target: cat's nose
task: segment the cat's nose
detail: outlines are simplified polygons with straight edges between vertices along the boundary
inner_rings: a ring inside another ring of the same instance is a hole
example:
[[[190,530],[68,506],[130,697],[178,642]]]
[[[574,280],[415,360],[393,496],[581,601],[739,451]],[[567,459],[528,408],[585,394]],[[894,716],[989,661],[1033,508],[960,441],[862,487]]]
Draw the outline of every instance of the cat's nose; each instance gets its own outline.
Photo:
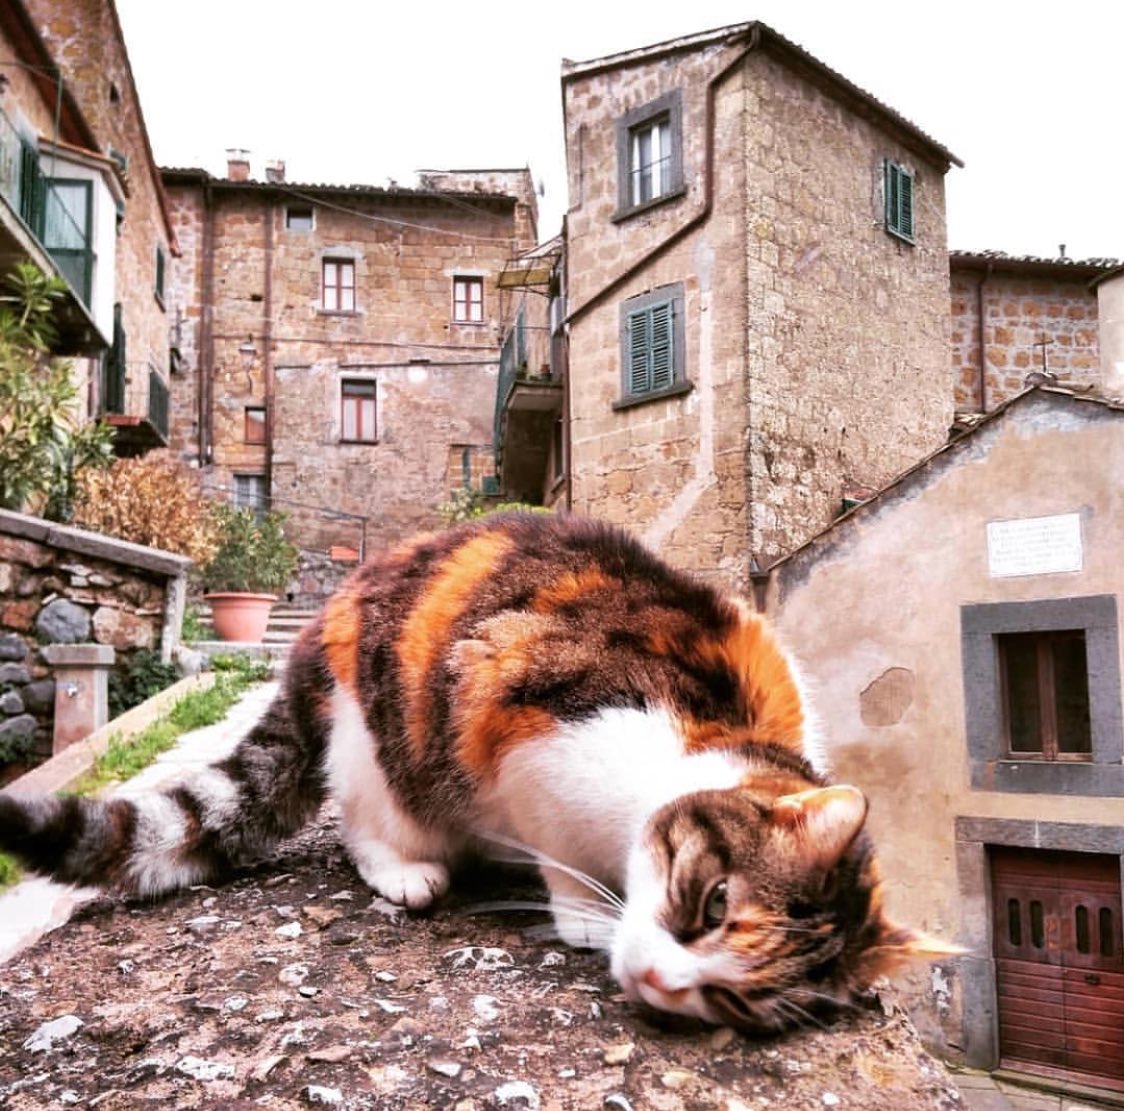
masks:
[[[649,967],[640,978],[643,983],[656,990],[665,993],[669,993],[674,990],[672,986],[661,974],[655,967]]]

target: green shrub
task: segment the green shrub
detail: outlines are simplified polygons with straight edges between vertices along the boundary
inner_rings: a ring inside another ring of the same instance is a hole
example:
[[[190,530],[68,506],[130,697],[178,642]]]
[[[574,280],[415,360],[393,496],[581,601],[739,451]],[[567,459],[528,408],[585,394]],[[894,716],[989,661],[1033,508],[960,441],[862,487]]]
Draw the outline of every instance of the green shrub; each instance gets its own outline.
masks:
[[[260,513],[248,507],[236,507],[223,502],[213,504],[212,513],[217,532],[218,546],[213,558],[204,566],[202,573],[204,588],[207,592],[279,593],[297,570],[299,550],[286,539],[283,528],[288,515],[275,511]]]
[[[111,719],[138,705],[175,683],[179,677],[175,664],[163,662],[158,653],[146,648],[134,653],[126,662],[111,673],[108,680],[109,710]]]

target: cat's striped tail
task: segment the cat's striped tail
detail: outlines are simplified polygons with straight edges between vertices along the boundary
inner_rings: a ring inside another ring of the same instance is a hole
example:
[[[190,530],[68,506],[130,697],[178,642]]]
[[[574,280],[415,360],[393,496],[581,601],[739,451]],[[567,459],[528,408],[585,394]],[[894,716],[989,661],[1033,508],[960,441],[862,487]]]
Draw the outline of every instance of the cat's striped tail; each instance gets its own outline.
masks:
[[[321,672],[310,637],[290,661],[288,692],[282,692],[228,758],[192,774],[161,792],[130,798],[87,799],[74,796],[25,797],[15,793],[0,793],[0,850],[12,854],[31,870],[68,883],[108,887],[146,897],[204,880],[262,855],[280,839],[295,832],[314,814],[325,794],[322,764],[328,726],[316,680]]]

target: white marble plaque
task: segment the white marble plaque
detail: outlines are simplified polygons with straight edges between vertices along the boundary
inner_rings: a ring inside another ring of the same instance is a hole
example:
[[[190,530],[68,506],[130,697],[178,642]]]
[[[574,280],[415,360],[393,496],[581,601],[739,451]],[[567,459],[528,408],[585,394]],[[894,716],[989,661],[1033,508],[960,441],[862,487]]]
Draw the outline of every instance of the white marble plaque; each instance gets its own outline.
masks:
[[[987,526],[988,566],[991,577],[1006,577],[1080,571],[1083,567],[1083,556],[1080,517],[1077,513],[989,522]]]

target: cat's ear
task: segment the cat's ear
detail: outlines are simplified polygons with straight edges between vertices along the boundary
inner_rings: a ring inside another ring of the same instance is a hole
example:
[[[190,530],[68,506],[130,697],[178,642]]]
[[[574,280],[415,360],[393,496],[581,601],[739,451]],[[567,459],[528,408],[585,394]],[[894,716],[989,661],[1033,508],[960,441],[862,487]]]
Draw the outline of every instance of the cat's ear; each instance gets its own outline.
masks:
[[[863,828],[868,808],[867,800],[858,788],[848,785],[834,785],[829,787],[815,788],[778,798],[772,808],[772,819],[777,826],[790,832],[796,839],[808,865],[827,869],[833,867]]]

